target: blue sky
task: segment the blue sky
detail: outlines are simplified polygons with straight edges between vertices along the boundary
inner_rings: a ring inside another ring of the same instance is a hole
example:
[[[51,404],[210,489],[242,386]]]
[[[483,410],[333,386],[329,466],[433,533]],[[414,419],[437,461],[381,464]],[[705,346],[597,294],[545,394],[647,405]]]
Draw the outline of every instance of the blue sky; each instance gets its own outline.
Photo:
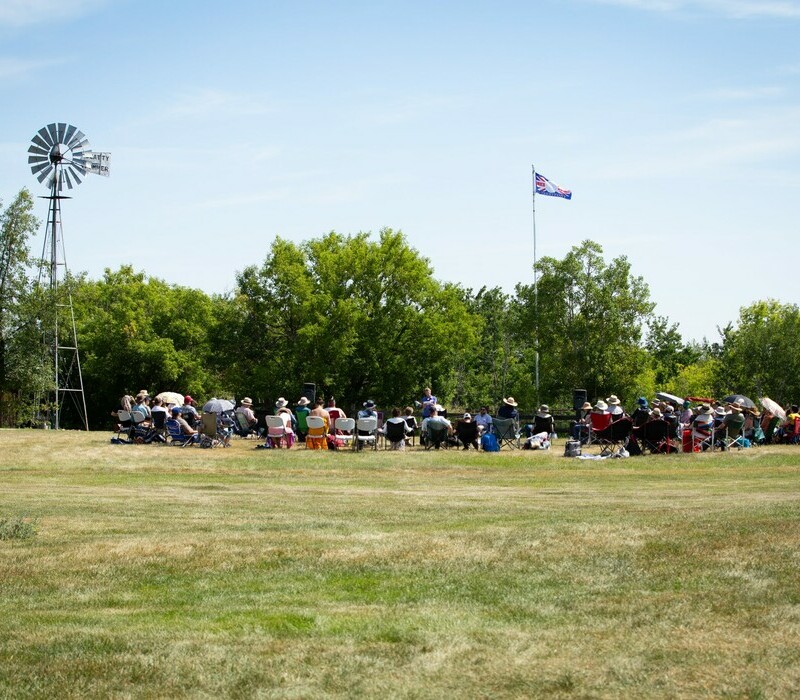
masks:
[[[739,307],[768,296],[796,304],[800,166],[800,0],[537,0],[521,2],[161,2],[121,0],[0,0],[0,97],[4,106],[0,150],[0,196],[7,202],[23,186],[45,194],[27,167],[27,144],[39,128],[56,120],[75,124],[87,134],[94,150],[112,152],[111,178],[90,177],[63,206],[64,229],[69,267],[95,276],[126,263],[167,280],[217,293],[234,288],[236,270],[262,261],[276,234],[298,242],[334,230],[345,233],[397,228],[432,262],[437,278],[476,288],[532,281],[531,166],[574,193],[573,201],[537,197],[538,255],[560,256],[587,237],[602,244],[607,258],[626,254],[636,274],[646,277],[658,312],[679,323],[684,337],[716,339],[716,327],[737,319]]]

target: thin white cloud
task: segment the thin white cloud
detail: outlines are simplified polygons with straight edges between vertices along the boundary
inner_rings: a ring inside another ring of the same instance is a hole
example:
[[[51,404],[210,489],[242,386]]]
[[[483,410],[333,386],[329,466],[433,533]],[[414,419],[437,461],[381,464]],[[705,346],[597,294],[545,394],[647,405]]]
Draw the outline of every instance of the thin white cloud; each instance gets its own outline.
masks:
[[[776,86],[762,86],[764,87],[744,88],[721,88],[707,92],[705,96],[713,100],[724,101],[745,101],[758,100],[780,96],[786,92],[783,88]]]
[[[587,0],[595,4],[613,5],[654,12],[703,11],[738,19],[761,17],[788,18],[800,18],[800,0]]]
[[[800,152],[800,108],[791,108],[782,111],[733,119],[711,119],[682,130],[659,134],[649,134],[645,142],[633,142],[616,144],[617,153],[631,154],[627,157],[617,156],[612,163],[603,167],[604,176],[625,179],[676,176],[690,172],[716,178],[725,172],[732,172],[795,156]]]
[[[192,120],[207,120],[222,121],[239,117],[251,117],[262,116],[274,111],[274,106],[258,96],[211,89],[198,89],[179,94],[173,100],[155,108],[153,112],[135,121],[135,125]]]
[[[108,0],[0,0],[0,25],[21,26],[60,21],[88,13],[105,4]]]
[[[28,60],[13,58],[4,58],[0,57],[0,82],[11,81],[25,78],[39,70],[63,63],[61,60]]]

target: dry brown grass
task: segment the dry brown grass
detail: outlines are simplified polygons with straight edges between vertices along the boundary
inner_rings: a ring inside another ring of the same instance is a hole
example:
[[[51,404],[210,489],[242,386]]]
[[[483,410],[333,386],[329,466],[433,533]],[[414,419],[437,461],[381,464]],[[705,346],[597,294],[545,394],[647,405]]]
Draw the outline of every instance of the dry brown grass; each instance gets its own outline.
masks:
[[[0,542],[0,695],[11,697],[256,697],[388,696],[395,697],[793,697],[800,693],[800,449],[776,448],[723,455],[685,455],[589,463],[562,459],[557,452],[489,455],[456,452],[336,454],[254,451],[252,442],[238,441],[228,451],[109,445],[107,434],[0,432],[0,516],[36,517],[39,533],[32,540]]]

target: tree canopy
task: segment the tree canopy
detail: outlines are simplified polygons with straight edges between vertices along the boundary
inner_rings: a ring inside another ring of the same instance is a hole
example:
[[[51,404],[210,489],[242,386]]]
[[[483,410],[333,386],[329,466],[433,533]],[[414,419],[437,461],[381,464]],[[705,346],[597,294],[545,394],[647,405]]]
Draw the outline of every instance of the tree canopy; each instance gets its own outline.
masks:
[[[768,299],[742,309],[738,321],[721,328],[719,343],[684,343],[676,323],[656,314],[645,279],[634,274],[626,256],[606,260],[601,245],[588,240],[570,249],[563,258],[545,257],[537,264],[538,285],[518,284],[512,294],[499,288],[470,289],[436,279],[429,260],[410,245],[402,232],[386,228],[374,235],[330,233],[301,242],[275,238],[262,261],[235,274],[235,291],[222,297],[175,285],[124,265],[95,281],[82,274],[67,278],[64,285],[73,298],[90,424],[96,427],[109,424],[120,395],[140,390],[189,392],[200,397],[248,395],[268,407],[280,396],[296,402],[305,382],[315,382],[319,393],[352,408],[371,397],[385,408],[410,404],[428,384],[448,406],[474,409],[483,404],[494,406],[511,394],[530,411],[538,400],[568,406],[572,389],[585,388],[592,400],[615,393],[627,402],[660,389],[680,395],[768,394],[780,402],[795,401],[800,393],[800,309]],[[36,404],[52,380],[41,350],[48,324],[46,291],[37,286],[28,241],[38,227],[30,194],[24,189],[0,215],[0,417],[5,424],[21,424],[37,410]],[[537,397],[535,386],[537,352],[539,357],[540,389]]]

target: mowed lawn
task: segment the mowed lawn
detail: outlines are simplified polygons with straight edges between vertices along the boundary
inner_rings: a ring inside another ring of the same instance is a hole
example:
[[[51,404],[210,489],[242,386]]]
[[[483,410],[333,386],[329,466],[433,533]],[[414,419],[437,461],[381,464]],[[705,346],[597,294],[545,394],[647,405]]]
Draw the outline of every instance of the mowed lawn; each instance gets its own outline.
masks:
[[[230,450],[109,445],[110,433],[0,431],[0,519],[23,516],[36,519],[35,537],[0,541],[0,697],[473,697],[673,697],[787,698],[800,696],[800,447],[770,447],[723,454],[585,461],[563,458],[559,443],[551,452],[480,454],[457,451],[353,454],[253,450],[254,443],[239,439]]]

